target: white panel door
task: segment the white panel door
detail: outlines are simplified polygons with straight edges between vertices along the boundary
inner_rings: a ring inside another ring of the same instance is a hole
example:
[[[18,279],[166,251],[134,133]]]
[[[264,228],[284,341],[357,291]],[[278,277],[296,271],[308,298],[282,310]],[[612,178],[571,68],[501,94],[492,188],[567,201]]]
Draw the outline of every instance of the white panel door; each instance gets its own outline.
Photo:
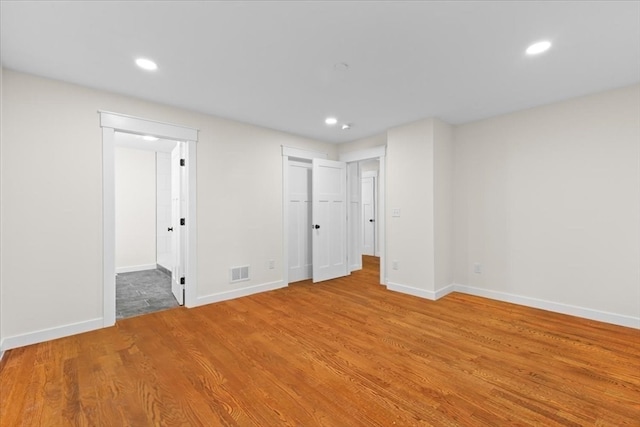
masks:
[[[172,292],[174,296],[180,305],[184,305],[184,285],[180,283],[183,276],[184,236],[181,224],[181,220],[184,216],[185,211],[183,208],[183,186],[184,178],[183,176],[185,167],[181,166],[183,143],[178,143],[171,153],[171,228],[172,232],[171,241],[172,265],[172,278],[171,282]]]
[[[347,218],[346,175],[346,163],[321,159],[312,159],[312,245],[313,283],[348,275],[347,252]]]
[[[375,255],[375,223],[376,219],[375,204],[375,177],[366,177],[362,179],[362,254],[373,256]]]
[[[289,190],[287,207],[289,220],[288,247],[289,283],[312,278],[311,217],[311,176],[312,172],[311,163],[289,161],[288,170]]]

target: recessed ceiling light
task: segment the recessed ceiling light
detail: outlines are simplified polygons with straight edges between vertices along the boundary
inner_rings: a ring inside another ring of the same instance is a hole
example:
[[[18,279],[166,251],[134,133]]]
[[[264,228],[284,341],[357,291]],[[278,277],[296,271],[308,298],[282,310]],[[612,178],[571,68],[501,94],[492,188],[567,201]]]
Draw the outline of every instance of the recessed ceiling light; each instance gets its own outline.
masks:
[[[159,138],[153,136],[147,135],[146,135],[142,138],[146,141],[158,141]]]
[[[526,51],[527,55],[534,55],[539,54],[546,51],[547,50],[551,47],[551,43],[548,41],[542,41],[533,44],[528,47]]]
[[[145,70],[152,71],[156,70],[158,68],[156,63],[154,61],[144,58],[137,58],[135,62],[139,67]]]
[[[325,119],[325,123],[328,125],[335,125],[337,123],[337,119],[334,117],[329,117]]]
[[[341,128],[343,130],[347,130],[351,128],[351,125],[349,124],[343,124]]]
[[[344,62],[342,62],[334,64],[334,71],[339,72],[344,72],[348,70],[349,66],[348,64]]]

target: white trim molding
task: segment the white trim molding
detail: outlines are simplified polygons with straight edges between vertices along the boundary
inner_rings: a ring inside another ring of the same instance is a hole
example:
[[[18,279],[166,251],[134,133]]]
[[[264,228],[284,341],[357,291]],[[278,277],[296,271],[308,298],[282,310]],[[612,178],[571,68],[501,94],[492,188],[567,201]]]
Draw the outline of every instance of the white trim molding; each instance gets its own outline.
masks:
[[[458,284],[451,284],[434,292],[397,283],[389,282],[386,287],[390,290],[435,301],[443,297],[452,292],[458,292],[490,299],[524,306],[583,318],[617,325],[631,328],[640,329],[640,317],[635,317],[608,312],[561,303],[530,297],[522,296],[504,292],[491,290]]]
[[[311,160],[315,158],[324,159],[328,159],[328,154],[326,153],[318,152],[307,150],[290,147],[282,145],[282,156],[293,158],[304,159]]]
[[[436,292],[430,291],[427,290],[393,282],[388,282],[386,285],[387,289],[393,291],[397,292],[427,299],[434,301],[436,300]]]
[[[434,294],[436,300],[437,300],[455,291],[456,290],[455,286],[456,285],[452,283],[452,284],[446,286],[435,291]]]
[[[2,341],[0,348],[3,352],[12,349],[48,341],[103,328],[103,318],[98,318],[89,320],[65,325],[41,330],[24,334],[6,337]]]
[[[150,270],[154,270],[157,268],[157,264],[153,263],[155,264],[140,265],[121,267],[117,267],[115,271],[117,272],[115,273],[121,273],[136,272]]]
[[[530,297],[522,296],[504,292],[491,290],[458,284],[455,284],[455,291],[467,294],[525,306],[588,319],[633,328],[640,329],[640,317],[635,317],[597,310]]]
[[[251,295],[283,288],[288,286],[282,281],[275,281],[262,284],[254,285],[237,289],[225,291],[198,297],[197,298],[195,307],[223,301],[229,300]]]
[[[123,114],[99,110],[100,118],[100,126],[104,128],[111,128],[117,130],[144,135],[149,135],[164,139],[183,141],[197,141],[199,130],[180,125],[141,118]]]

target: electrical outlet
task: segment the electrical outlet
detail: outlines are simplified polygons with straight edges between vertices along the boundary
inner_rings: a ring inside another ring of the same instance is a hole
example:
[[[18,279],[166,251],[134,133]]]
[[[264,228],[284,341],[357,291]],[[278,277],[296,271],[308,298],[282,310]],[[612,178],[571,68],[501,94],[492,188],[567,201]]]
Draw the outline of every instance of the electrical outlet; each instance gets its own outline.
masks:
[[[483,273],[482,272],[482,264],[478,263],[474,263],[474,273],[479,274]]]
[[[401,212],[400,208],[393,208],[392,211],[392,217],[399,217],[401,216]]]
[[[275,261],[273,260],[269,260],[268,267],[270,269],[274,269],[275,267]]]
[[[399,265],[397,260],[393,260],[392,263],[392,268],[393,270],[397,270],[399,269]]]

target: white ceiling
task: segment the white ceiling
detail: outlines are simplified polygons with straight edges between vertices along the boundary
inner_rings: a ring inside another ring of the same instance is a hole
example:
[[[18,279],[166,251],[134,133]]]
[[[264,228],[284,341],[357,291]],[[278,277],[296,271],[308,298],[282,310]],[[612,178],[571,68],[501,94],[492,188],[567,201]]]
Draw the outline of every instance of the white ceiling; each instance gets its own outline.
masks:
[[[531,2],[355,2],[337,1],[313,2],[209,2],[113,1],[28,2],[1,0],[1,59],[4,67],[269,127],[329,142],[343,142],[375,134],[397,125],[425,117],[438,117],[455,125],[640,81],[640,1]],[[546,38],[554,43],[552,49],[538,57],[527,57],[524,52],[529,44]],[[160,68],[154,73],[142,71],[133,64],[139,55],[156,60]],[[323,119],[330,114],[354,126],[349,130],[326,126]],[[349,65],[346,71],[333,67],[341,62]]]

